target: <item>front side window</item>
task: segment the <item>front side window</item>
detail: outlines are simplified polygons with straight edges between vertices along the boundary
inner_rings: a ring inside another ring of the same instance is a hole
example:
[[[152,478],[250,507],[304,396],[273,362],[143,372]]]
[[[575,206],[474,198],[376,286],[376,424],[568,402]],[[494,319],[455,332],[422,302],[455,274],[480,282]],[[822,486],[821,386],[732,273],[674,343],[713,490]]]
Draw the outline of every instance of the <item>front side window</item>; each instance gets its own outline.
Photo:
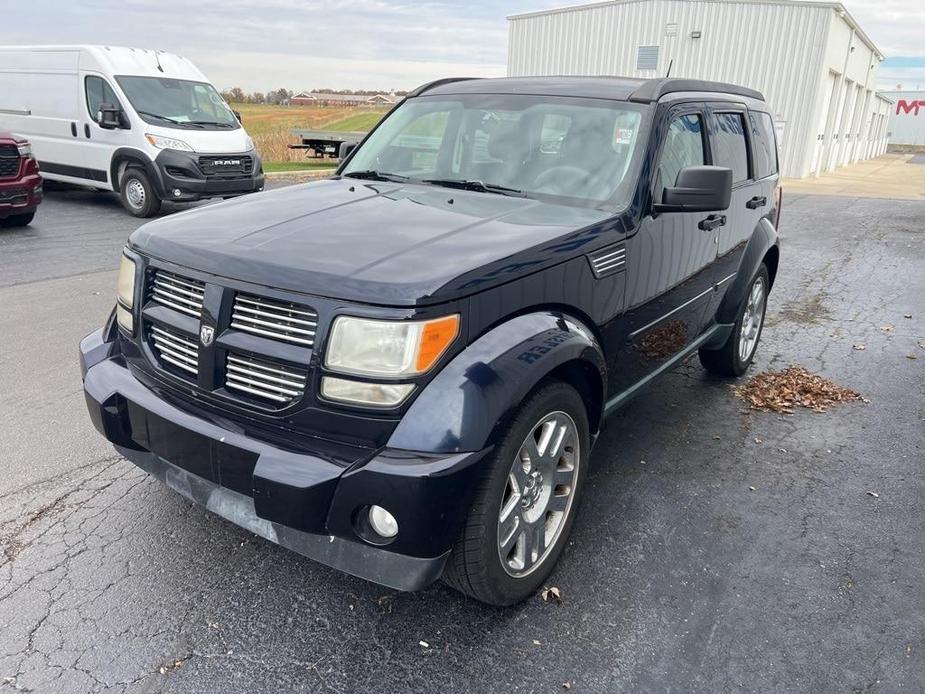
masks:
[[[716,130],[712,139],[714,154],[714,164],[732,169],[733,173],[733,185],[749,180],[747,141],[746,142],[744,113],[715,113]]]
[[[648,107],[616,101],[519,95],[467,94],[463,95],[419,97],[407,101],[393,113],[368,138],[340,173],[345,176],[371,171],[392,173],[420,182],[443,185],[473,182],[509,189],[503,193],[545,198],[564,204],[612,208],[628,204],[645,137]]]
[[[678,175],[683,168],[705,164],[702,117],[698,114],[688,114],[674,118],[670,123],[662,151],[658,170],[662,190],[666,187],[673,187],[676,183]],[[661,199],[661,191],[657,197]]]
[[[111,87],[103,78],[91,75],[86,77],[85,82],[87,110],[92,120],[96,122],[101,105],[105,103],[121,109],[121,105],[114,91]]]
[[[752,127],[755,163],[755,177],[761,179],[778,173],[778,160],[775,130],[771,116],[767,113],[761,112],[750,112],[749,116]]]
[[[145,122],[155,125],[193,129],[236,129],[240,127],[237,119],[221,97],[210,84],[199,82],[162,77],[117,76],[116,80],[137,113]]]

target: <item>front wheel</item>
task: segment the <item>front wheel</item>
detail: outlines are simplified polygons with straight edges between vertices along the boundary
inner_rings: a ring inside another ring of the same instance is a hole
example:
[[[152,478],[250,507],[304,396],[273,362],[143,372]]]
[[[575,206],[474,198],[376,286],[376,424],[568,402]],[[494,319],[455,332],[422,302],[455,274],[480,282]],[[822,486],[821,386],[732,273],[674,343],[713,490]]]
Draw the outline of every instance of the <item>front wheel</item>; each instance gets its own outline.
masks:
[[[762,263],[754,277],[741,307],[732,331],[723,347],[717,350],[699,350],[699,357],[702,365],[710,372],[722,376],[731,376],[735,377],[743,375],[753,359],[763,328],[770,285],[769,276],[766,266]]]
[[[154,216],[160,209],[161,201],[147,175],[141,168],[131,167],[124,172],[120,188],[120,195],[123,206],[134,216],[144,218]]]
[[[572,527],[588,463],[590,441],[588,419],[583,400],[574,388],[557,380],[543,386],[531,395],[505,430],[495,451],[485,463],[486,468],[461,536],[454,547],[443,579],[457,590],[489,604],[503,606],[514,604],[530,596],[543,584],[561,555]]]

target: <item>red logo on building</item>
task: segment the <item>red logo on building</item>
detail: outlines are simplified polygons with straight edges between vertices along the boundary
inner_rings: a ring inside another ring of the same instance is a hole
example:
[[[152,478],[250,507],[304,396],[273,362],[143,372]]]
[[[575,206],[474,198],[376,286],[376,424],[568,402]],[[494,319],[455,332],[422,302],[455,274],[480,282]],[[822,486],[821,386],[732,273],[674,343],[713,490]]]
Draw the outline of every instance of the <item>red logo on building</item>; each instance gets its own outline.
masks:
[[[925,100],[916,100],[908,101],[901,99],[897,102],[896,109],[896,114],[899,115],[902,113],[918,116],[920,112],[920,108],[925,106]]]

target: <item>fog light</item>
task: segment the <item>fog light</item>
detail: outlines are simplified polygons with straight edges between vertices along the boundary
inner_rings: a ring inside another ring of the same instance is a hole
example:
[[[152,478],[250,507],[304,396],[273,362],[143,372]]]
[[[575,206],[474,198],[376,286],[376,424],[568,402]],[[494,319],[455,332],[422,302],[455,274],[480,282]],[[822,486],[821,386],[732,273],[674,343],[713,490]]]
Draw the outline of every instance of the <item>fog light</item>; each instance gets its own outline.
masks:
[[[398,524],[393,515],[383,508],[377,505],[373,505],[369,508],[368,517],[371,527],[376,533],[385,538],[392,538],[396,536],[398,532]]]
[[[180,189],[176,188],[172,191],[174,197],[180,197],[182,193]]]

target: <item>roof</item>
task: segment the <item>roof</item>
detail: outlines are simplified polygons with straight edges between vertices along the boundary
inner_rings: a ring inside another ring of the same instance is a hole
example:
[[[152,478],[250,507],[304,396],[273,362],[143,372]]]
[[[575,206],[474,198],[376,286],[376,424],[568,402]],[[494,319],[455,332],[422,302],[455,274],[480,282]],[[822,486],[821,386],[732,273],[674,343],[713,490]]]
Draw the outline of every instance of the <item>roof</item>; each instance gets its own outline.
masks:
[[[82,69],[101,70],[120,75],[167,77],[208,82],[206,76],[188,59],[182,56],[158,49],[119,46],[97,45],[0,45],[0,52],[26,54],[30,53],[75,54],[72,61],[66,63],[76,70],[78,66]],[[60,70],[64,64],[47,59],[41,62],[45,69]],[[97,65],[87,65],[76,54],[85,54],[97,63]],[[3,64],[9,60],[5,58],[0,64],[0,68],[7,67]]]
[[[731,4],[763,4],[801,6],[817,8],[821,7],[833,10],[851,27],[868,47],[880,57],[884,55],[867,35],[841,2],[830,2],[810,0],[712,0],[712,2]],[[606,0],[561,7],[508,15],[507,20],[516,20],[609,6],[645,2],[650,0]]]
[[[760,92],[733,84],[676,78],[652,79],[641,79],[613,76],[554,76],[550,77],[479,78],[450,78],[423,85],[407,95],[414,97],[425,93],[429,95],[454,94],[518,94],[597,98],[648,103],[656,102],[666,94],[682,92],[709,92],[747,97],[763,101],[764,97]]]

